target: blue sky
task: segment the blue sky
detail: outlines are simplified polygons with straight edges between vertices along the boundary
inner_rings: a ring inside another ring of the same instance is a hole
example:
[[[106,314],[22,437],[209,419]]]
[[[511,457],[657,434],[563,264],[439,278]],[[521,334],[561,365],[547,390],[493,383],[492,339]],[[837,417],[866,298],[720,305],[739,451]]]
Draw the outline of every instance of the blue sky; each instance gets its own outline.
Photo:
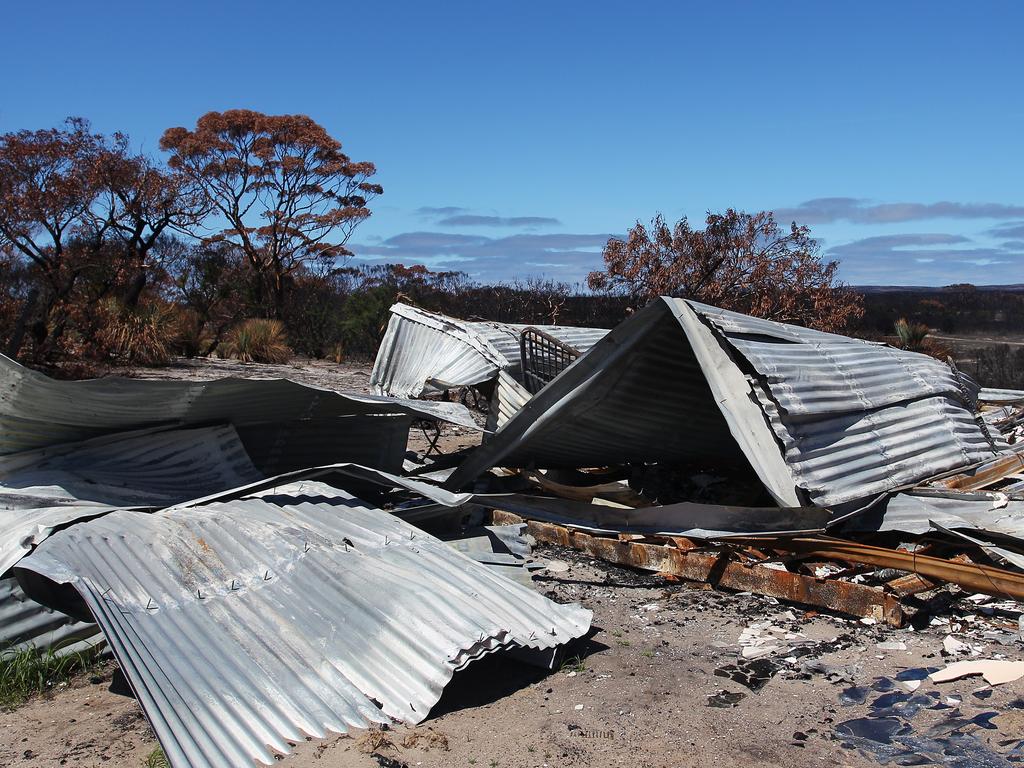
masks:
[[[274,113],[305,113],[327,126],[354,159],[375,161],[385,192],[350,244],[361,258],[462,269],[482,281],[540,275],[574,282],[598,265],[604,240],[657,213],[700,220],[708,209],[771,209],[811,226],[828,256],[840,259],[842,278],[854,284],[1024,283],[1024,42],[1024,4],[920,2],[780,3],[426,2],[108,2],[66,2],[5,4],[0,131],[53,126],[69,115],[87,116],[100,131],[125,130],[139,147],[155,152],[163,128],[192,124],[203,112],[239,107]]]

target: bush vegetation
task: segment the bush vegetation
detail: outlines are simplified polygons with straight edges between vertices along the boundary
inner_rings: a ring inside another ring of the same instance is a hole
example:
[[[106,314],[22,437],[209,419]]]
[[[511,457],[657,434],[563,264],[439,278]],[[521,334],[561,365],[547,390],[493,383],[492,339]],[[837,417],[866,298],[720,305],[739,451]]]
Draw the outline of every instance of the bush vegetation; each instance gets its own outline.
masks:
[[[242,321],[231,330],[222,346],[223,355],[248,363],[284,364],[293,355],[287,344],[287,340],[283,323],[278,320],[255,318]]]
[[[175,356],[221,355],[256,361],[283,361],[289,353],[337,361],[373,358],[386,326],[389,308],[396,300],[467,319],[612,327],[657,295],[681,296],[765,317],[874,338],[944,356],[939,333],[1019,333],[1024,326],[1024,292],[959,285],[926,291],[898,289],[855,291],[836,280],[837,263],[823,260],[806,226],[779,226],[769,212],[708,214],[702,230],[682,220],[671,226],[660,216],[605,244],[603,269],[591,273],[585,286],[532,278],[485,286],[463,273],[407,265],[350,263],[346,244],[354,229],[370,215],[369,202],[384,191],[372,181],[374,165],[348,159],[337,140],[307,116],[267,116],[244,109],[201,116],[193,128],[169,128],[160,142],[167,162],[131,151],[127,136],[95,134],[86,121],[74,117],[58,128],[0,134],[0,338],[5,354],[59,376],[95,375],[111,365],[161,365]],[[1019,378],[1016,353],[999,351],[970,358],[985,384],[1008,387]]]
[[[47,693],[60,683],[64,682],[77,673],[95,670],[99,666],[101,654],[98,648],[72,651],[50,648],[43,652],[27,647],[0,650],[0,708],[9,709],[17,706],[33,695]]]

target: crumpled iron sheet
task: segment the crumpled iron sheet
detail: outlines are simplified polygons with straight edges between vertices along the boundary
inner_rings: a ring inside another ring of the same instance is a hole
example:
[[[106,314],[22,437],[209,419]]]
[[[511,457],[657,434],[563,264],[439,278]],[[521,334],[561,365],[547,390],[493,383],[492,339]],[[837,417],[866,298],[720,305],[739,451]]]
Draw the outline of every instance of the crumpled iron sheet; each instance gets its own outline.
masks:
[[[773,322],[691,302],[691,306],[723,332],[731,345],[745,357],[762,377],[782,412],[790,419],[872,410],[909,400],[935,395],[960,396],[958,381],[949,366],[929,356],[896,349],[886,345]]]
[[[370,378],[370,385],[377,394],[412,398],[438,393],[450,388],[480,384],[496,377],[499,371],[507,371],[515,378],[520,377],[519,333],[528,326],[489,322],[469,322],[398,303],[392,307],[388,327],[379,349]],[[606,334],[608,330],[542,325],[536,327],[585,352]]]
[[[111,377],[82,381],[62,381],[49,378],[0,355],[0,455],[63,443],[79,441],[104,434],[160,426],[195,426],[228,422],[240,428],[247,425],[319,420],[358,414],[403,414],[428,418],[437,418],[476,429],[470,411],[460,404],[401,400],[371,395],[346,394],[282,379],[259,380],[228,378],[211,381],[157,381]]]
[[[394,718],[415,724],[425,718],[454,672],[484,654],[514,648],[550,649],[586,633],[592,614],[576,605],[559,605],[490,571],[430,535],[339,491],[334,499],[283,504],[288,488],[277,488],[273,495],[148,514],[121,510],[56,533],[19,564],[18,571],[32,597],[52,601],[51,581],[72,585],[96,618],[173,766],[241,766],[256,760],[269,764],[307,734],[316,737]]]
[[[1000,493],[951,491],[921,488],[913,491],[895,494],[881,502],[866,513],[852,517],[842,523],[840,530],[846,533],[885,531],[896,531],[913,535],[921,535],[937,531],[949,534],[961,534],[968,540],[981,545],[995,557],[1024,570],[1024,501],[1007,498]]]
[[[745,460],[712,396],[703,372],[675,318],[664,303],[646,309],[618,327],[535,396],[478,449],[468,456],[444,486],[459,490],[490,466],[557,468],[597,467],[632,461],[680,461],[713,457],[741,463]]]
[[[679,299],[662,298],[627,320],[529,401],[454,473],[445,487],[460,489],[490,466],[582,467],[641,461],[676,461],[698,456],[723,458],[744,456],[780,503],[794,505],[783,486],[822,506],[865,500],[947,470],[977,463],[1008,447],[999,435],[987,435],[962,401],[958,381],[948,367],[926,358],[873,344],[738,314]],[[693,317],[701,318],[713,334],[709,341],[687,327]],[[761,414],[739,410],[756,402]],[[732,351],[724,363],[716,346]],[[782,458],[783,469],[772,468]]]
[[[950,367],[926,355],[903,351],[879,344],[752,317],[692,302],[690,306],[726,335],[727,342],[756,370],[760,384],[753,389],[771,424],[799,486],[807,491],[814,502],[824,506],[842,504],[900,488],[941,472],[981,461],[1009,447],[995,430],[986,435],[963,400],[962,385],[971,398],[978,393],[972,381],[955,375]]]
[[[501,354],[506,362],[505,370],[509,370],[516,376],[520,376],[521,358],[520,338],[522,330],[532,327],[540,330],[583,353],[589,349],[608,333],[608,329],[537,324],[533,325],[490,322],[468,322],[467,327],[476,332]]]
[[[33,647],[40,650],[49,649],[57,656],[102,643],[98,627],[91,621],[81,621],[64,613],[42,605],[26,595],[14,577],[0,578],[0,651],[13,647]]]
[[[992,388],[982,387],[977,396],[979,401],[994,404],[1019,404],[1024,403],[1024,391],[1007,389]]]
[[[490,407],[487,426],[492,431],[500,427],[525,406],[532,396],[525,386],[519,382],[506,371],[498,371],[494,392],[490,400]],[[485,434],[484,440],[488,439]]]
[[[219,426],[193,429],[148,430],[104,436],[77,443],[0,456],[0,574],[6,571],[58,526],[108,513],[118,507],[158,508],[256,481],[263,477],[250,460],[233,426]]]
[[[892,407],[828,416],[813,420],[787,420],[779,413],[773,400],[759,392],[761,403],[784,449],[786,461],[814,503],[825,506],[842,504],[909,486],[939,473],[971,465],[994,456],[993,446],[979,428],[972,414],[958,401],[942,396],[909,401]],[[993,430],[992,435],[999,450],[1009,450],[1009,446]]]

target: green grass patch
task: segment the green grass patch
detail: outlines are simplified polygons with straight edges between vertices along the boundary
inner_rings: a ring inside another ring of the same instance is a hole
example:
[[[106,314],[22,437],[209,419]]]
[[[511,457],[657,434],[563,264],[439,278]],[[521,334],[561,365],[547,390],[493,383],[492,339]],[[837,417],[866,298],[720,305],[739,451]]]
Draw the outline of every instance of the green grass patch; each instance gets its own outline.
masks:
[[[102,650],[98,648],[63,652],[53,648],[41,652],[31,648],[11,648],[0,652],[0,708],[11,709],[21,704],[32,695],[48,692],[77,673],[95,670],[99,666]]]
[[[560,671],[574,671],[578,673],[582,673],[586,671],[586,666],[584,660],[581,656],[577,655],[575,656],[564,660],[560,667]]]
[[[144,763],[144,768],[169,768],[169,763],[161,747],[157,747],[151,752],[147,756]]]

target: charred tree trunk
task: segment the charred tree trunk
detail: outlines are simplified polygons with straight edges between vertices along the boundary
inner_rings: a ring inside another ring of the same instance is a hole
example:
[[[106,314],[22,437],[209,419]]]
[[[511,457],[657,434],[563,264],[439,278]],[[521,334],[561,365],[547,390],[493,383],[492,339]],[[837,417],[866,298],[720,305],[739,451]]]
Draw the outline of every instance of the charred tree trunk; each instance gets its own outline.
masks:
[[[125,294],[123,301],[125,308],[134,309],[138,304],[142,293],[147,283],[147,274],[144,268],[140,268],[131,281]]]
[[[20,314],[8,343],[7,352],[7,356],[13,359],[16,359],[21,349],[30,318],[35,311],[38,301],[40,292],[38,288],[32,288],[26,298],[25,303]]]

